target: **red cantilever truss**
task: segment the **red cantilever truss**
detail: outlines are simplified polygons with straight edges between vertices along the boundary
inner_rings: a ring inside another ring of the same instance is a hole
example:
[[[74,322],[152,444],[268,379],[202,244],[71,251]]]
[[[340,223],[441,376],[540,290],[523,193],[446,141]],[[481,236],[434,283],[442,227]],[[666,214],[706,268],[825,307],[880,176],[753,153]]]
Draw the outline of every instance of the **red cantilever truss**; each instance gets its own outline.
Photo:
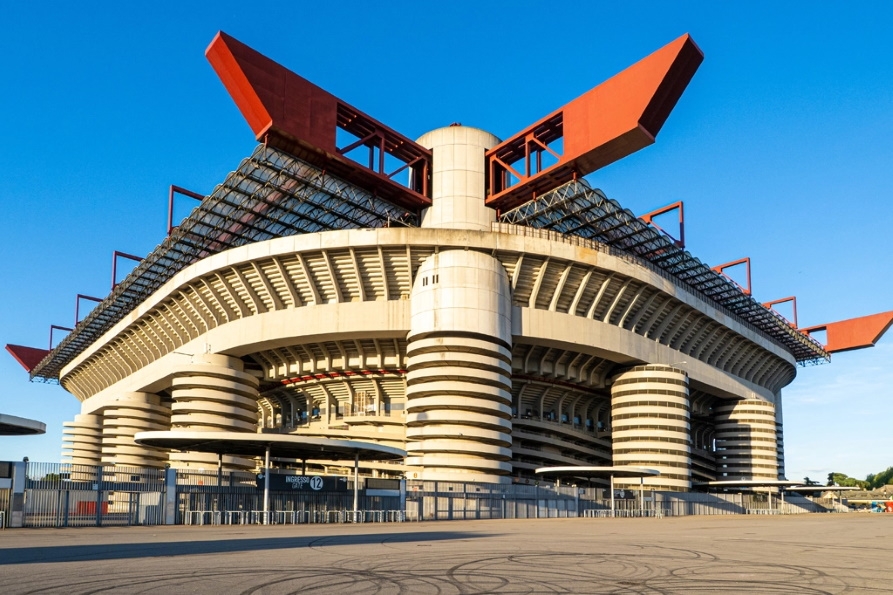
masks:
[[[678,201],[642,215],[639,218],[669,236],[677,246],[684,249],[685,245],[684,201]],[[678,223],[679,227],[678,238],[674,237],[653,221],[655,217],[674,211],[678,211]]]
[[[321,167],[325,170],[366,188],[382,198],[413,212],[431,204],[429,189],[432,153],[425,148],[224,33],[219,32],[206,50],[206,56],[258,139]],[[345,155],[359,147],[367,147],[369,158],[368,166],[352,160]],[[339,128],[356,138],[355,142],[339,148],[335,137]],[[408,187],[396,182],[397,175],[409,177]],[[387,156],[400,163],[391,171],[387,171],[391,161]]]
[[[712,267],[712,270],[720,274],[740,288],[745,295],[752,295],[751,274],[751,261],[749,257],[745,257],[730,262]],[[725,272],[727,269],[744,264],[746,268],[746,286],[743,286]]]
[[[826,331],[826,343],[825,349],[828,353],[832,353],[872,347],[893,324],[893,311],[889,311],[872,315],[808,327],[800,330],[807,335],[817,332]]]
[[[495,147],[486,153],[489,179],[487,205],[503,211],[512,209],[576,177],[588,174],[651,144],[699,66],[703,60],[703,54],[687,33]],[[560,139],[564,151],[557,150]],[[544,168],[544,157],[546,162],[555,161]]]
[[[778,299],[762,304],[766,308],[772,310],[781,315],[774,307],[775,306],[784,303],[792,303],[792,311],[793,321],[787,321],[794,329],[798,329],[797,301],[795,295],[783,298]]]

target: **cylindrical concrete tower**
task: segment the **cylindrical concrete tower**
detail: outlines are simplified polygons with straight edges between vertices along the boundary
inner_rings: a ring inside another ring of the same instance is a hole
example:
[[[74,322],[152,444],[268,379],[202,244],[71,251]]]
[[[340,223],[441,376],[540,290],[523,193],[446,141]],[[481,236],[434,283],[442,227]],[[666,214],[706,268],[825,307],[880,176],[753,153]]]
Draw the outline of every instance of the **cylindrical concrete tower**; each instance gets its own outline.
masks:
[[[485,152],[499,143],[499,139],[490,133],[474,128],[456,125],[430,131],[416,141],[433,152],[432,178],[432,206],[423,212],[422,227],[437,228],[468,229],[490,231],[492,222],[496,221],[496,211],[485,206]]]
[[[627,465],[659,469],[660,476],[645,479],[645,484],[657,490],[688,491],[691,486],[690,406],[687,373],[672,367],[663,365],[643,365],[627,370],[614,378],[611,389],[612,449],[614,466]],[[638,485],[638,480],[614,480],[618,484]]]
[[[77,414],[72,422],[63,422],[63,459],[69,460],[72,465],[100,465],[102,453],[102,416],[94,414]]]
[[[135,433],[149,431],[165,431],[170,429],[170,410],[161,404],[160,396],[150,393],[134,392],[121,395],[115,399],[115,403],[103,410],[102,435],[102,464],[107,465],[163,468],[168,461],[168,451],[136,444],[134,440]]]
[[[778,462],[775,409],[773,402],[751,399],[718,404],[715,408],[717,479],[741,479],[776,480],[778,476]]]
[[[187,431],[223,431],[256,432],[258,415],[257,406],[259,380],[253,376],[244,372],[242,361],[237,358],[220,355],[205,354],[197,357],[193,364],[178,370],[172,382],[172,406],[171,429]],[[170,458],[173,467],[184,468],[216,468],[218,461],[217,455],[202,453],[171,453]],[[222,461],[226,470],[249,470],[256,467],[251,459],[225,456]]]
[[[785,474],[784,455],[783,421],[781,395],[780,389],[776,395],[775,408],[775,413],[777,449],[777,473],[778,479],[784,480],[786,478]]]
[[[416,274],[411,297],[411,330],[408,337],[407,410],[407,465],[418,467],[420,480],[506,482],[511,471],[511,300],[507,273],[496,258],[481,252],[453,249],[437,252],[424,261]],[[432,206],[424,212],[421,226],[489,231],[496,212],[484,206],[485,190],[485,151],[499,142],[496,137],[478,129],[452,125],[426,134],[417,141],[433,151]]]
[[[420,267],[413,287],[408,355],[407,392],[407,465],[420,467],[420,479],[455,481],[501,482],[511,470],[511,336],[509,283],[502,265],[490,255],[468,250],[451,250],[433,254]]]

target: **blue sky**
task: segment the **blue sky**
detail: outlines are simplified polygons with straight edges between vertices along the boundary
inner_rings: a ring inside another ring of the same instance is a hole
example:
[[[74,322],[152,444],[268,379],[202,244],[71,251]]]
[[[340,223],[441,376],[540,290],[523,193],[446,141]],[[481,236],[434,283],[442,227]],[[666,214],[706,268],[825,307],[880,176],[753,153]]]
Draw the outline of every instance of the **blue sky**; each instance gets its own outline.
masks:
[[[682,34],[690,32],[706,58],[654,145],[589,176],[591,183],[639,214],[680,199],[686,202],[686,242],[693,253],[711,265],[751,256],[755,297],[763,302],[796,294],[801,325],[805,326],[893,309],[893,244],[890,190],[893,186],[893,6],[889,4],[775,3],[553,2],[488,2],[98,3],[6,3],[0,29],[0,50],[5,57],[0,98],[0,189],[4,235],[0,256],[0,343],[46,346],[49,324],[72,325],[76,293],[105,297],[109,289],[113,249],[143,256],[162,240],[166,230],[166,189],[172,183],[206,194],[254,148],[252,134],[202,54],[216,32],[223,30],[410,137],[456,121],[506,137]],[[835,355],[830,365],[800,369],[797,380],[783,392],[788,477],[822,479],[832,470],[860,477],[893,465],[889,439],[893,385],[893,332],[873,349]],[[79,411],[79,403],[57,386],[29,383],[23,370],[5,352],[0,359],[0,412],[43,420],[49,427],[46,436],[1,440],[0,460],[59,460],[61,424]]]

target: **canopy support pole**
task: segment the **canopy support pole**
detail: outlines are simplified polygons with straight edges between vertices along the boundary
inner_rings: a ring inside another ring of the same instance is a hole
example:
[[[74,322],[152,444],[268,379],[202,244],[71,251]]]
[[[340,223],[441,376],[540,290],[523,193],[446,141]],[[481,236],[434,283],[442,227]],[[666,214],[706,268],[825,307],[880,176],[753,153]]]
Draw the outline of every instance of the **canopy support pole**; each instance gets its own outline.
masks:
[[[270,476],[269,478],[270,470],[270,444],[267,444],[265,452],[264,491],[263,514],[263,524],[265,525],[269,523],[269,492]]]
[[[222,486],[222,458],[223,454],[222,453],[218,453],[217,477],[217,482],[218,488]]]
[[[611,518],[615,517],[615,509],[614,486],[614,477],[613,472],[610,476],[610,491],[611,513]]]
[[[644,513],[644,476],[640,476],[640,488],[639,492],[640,508],[640,516],[645,516]]]
[[[358,512],[358,478],[359,456],[359,451],[355,452],[354,465],[354,478],[353,509],[355,518]]]

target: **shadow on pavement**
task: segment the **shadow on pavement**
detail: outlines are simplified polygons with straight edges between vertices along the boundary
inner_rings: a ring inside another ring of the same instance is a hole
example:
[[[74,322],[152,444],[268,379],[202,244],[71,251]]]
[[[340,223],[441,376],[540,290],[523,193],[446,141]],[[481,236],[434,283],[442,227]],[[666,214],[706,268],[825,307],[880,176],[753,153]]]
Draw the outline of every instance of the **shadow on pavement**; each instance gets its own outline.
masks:
[[[220,540],[78,545],[13,548],[0,550],[0,566],[18,564],[74,562],[225,553],[315,547],[323,547],[353,545],[379,545],[385,542],[390,543],[436,541],[490,537],[486,534],[457,532],[435,532],[430,532],[287,537],[268,538],[226,539]]]

